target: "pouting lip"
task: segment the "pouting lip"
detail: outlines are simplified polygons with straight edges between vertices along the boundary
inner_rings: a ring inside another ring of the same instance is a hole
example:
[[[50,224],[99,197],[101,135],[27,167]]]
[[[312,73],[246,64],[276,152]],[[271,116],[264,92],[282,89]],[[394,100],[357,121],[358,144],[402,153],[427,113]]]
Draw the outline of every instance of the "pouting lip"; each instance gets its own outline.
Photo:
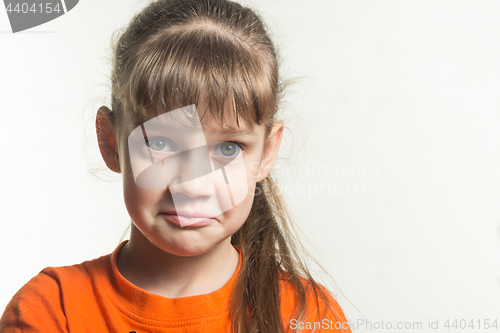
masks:
[[[177,210],[170,210],[166,211],[159,212],[162,214],[171,215],[175,215],[190,218],[211,218],[213,219],[215,217],[205,214],[207,213],[189,211]]]
[[[174,211],[169,211],[165,212],[161,212],[159,215],[166,219],[170,223],[176,226],[185,227],[197,227],[195,228],[202,227],[218,221],[213,218],[204,216],[196,215],[193,216],[193,212],[189,212],[191,216],[182,215],[178,214]],[[178,211],[181,213],[186,213],[186,211]]]

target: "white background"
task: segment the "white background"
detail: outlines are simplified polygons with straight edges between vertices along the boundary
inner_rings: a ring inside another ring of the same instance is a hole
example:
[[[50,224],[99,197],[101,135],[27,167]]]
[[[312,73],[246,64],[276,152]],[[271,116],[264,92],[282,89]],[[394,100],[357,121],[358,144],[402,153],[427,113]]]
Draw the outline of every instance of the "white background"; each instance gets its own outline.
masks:
[[[289,126],[278,170],[293,171],[282,180],[297,220],[310,241],[311,250],[335,279],[337,288],[325,278],[324,282],[336,292],[350,319],[364,318],[373,323],[422,322],[425,333],[429,321],[439,320],[440,332],[446,319],[500,320],[500,2],[453,0],[336,1],[257,0],[244,2],[259,10],[268,24],[282,56],[284,77],[300,77],[288,96],[283,116]],[[2,310],[16,291],[44,267],[74,264],[111,252],[119,242],[129,220],[122,198],[120,178],[106,170],[98,151],[94,130],[94,117],[99,105],[109,105],[110,36],[147,2],[120,0],[82,0],[74,9],[58,19],[21,33],[11,34],[6,11],[0,8],[0,139],[1,159],[0,306]],[[365,326],[359,326],[357,332],[365,332]]]

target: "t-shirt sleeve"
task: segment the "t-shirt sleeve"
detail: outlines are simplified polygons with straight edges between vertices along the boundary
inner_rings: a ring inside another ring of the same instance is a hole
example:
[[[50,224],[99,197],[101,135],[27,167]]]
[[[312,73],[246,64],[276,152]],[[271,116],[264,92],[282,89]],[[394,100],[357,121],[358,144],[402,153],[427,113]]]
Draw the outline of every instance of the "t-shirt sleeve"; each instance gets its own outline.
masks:
[[[16,333],[20,332],[27,333],[49,332],[53,333],[68,332],[65,314],[63,310],[60,285],[56,279],[44,270],[22,287],[13,297],[7,306],[0,320],[0,332],[5,333]]]
[[[321,317],[318,319],[317,317],[317,313],[313,315],[314,319],[320,320],[321,324],[322,332],[330,332],[347,333],[351,333],[349,323],[343,311],[338,303],[334,297],[322,286],[320,286],[321,289],[326,296],[328,304],[323,303],[325,302],[320,301],[320,313]]]
[[[296,318],[297,312],[296,308],[298,303],[297,294],[288,292],[284,296],[285,312],[292,315],[285,316],[285,331],[292,332],[297,329],[302,329],[302,332],[307,333],[325,332],[326,333],[351,333],[349,322],[346,318],[343,311],[338,303],[325,287],[319,285],[319,287],[326,297],[323,299],[318,291],[317,299],[311,285],[306,282],[307,297],[306,304],[307,304],[305,317],[302,319]]]

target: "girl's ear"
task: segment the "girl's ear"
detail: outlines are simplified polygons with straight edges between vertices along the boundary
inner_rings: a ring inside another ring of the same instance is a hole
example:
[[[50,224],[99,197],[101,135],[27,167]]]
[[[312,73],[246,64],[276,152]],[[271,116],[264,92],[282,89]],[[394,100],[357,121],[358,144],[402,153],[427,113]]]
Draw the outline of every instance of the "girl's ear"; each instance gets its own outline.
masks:
[[[269,174],[275,162],[281,141],[284,127],[283,121],[277,119],[273,124],[264,146],[264,149],[258,174],[257,178],[257,182],[261,181],[266,178]]]
[[[117,148],[117,141],[112,127],[111,110],[105,106],[101,106],[98,111],[96,117],[96,129],[99,148],[102,156],[105,162],[109,169],[117,173],[121,172],[119,161],[119,157]]]

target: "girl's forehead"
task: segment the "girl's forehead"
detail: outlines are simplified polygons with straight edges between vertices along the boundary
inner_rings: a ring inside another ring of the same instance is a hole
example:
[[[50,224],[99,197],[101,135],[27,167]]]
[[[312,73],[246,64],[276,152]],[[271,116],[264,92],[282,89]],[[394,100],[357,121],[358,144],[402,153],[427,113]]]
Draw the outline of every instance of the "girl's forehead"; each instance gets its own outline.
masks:
[[[250,122],[244,119],[237,119],[235,112],[225,112],[223,116],[223,122],[218,118],[216,118],[212,112],[206,111],[199,115],[202,128],[203,128],[204,132],[211,133],[219,133],[231,135],[245,134],[246,135],[257,134],[260,126],[252,122]]]
[[[188,132],[193,128],[197,127],[207,135],[244,136],[257,136],[264,128],[263,124],[259,125],[244,119],[238,118],[235,112],[227,108],[220,118],[216,113],[203,106],[197,108],[194,104],[192,105],[180,108],[159,114],[153,114],[145,120],[139,118],[137,114],[133,115],[129,114],[124,118],[128,134],[136,128],[141,126],[153,129],[171,130],[180,133],[184,130]]]

